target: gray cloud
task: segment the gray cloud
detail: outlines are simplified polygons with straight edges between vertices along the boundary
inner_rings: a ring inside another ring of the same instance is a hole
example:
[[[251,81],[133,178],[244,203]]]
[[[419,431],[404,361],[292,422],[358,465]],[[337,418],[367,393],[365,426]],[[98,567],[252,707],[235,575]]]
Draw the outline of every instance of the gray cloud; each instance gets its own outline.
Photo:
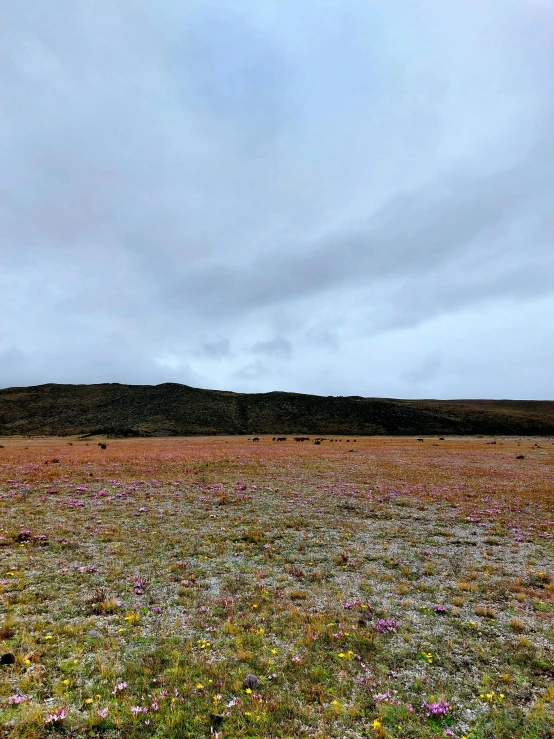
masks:
[[[3,8],[0,95],[0,386],[56,381],[182,382],[238,390],[284,389],[327,394],[553,397],[550,313],[554,303],[553,219],[554,185],[554,68],[550,65],[554,8],[540,0],[492,0],[488,3],[355,0],[281,2],[275,7],[249,0],[144,3],[30,0]],[[497,370],[495,356],[511,367],[508,375]],[[488,357],[483,344],[497,352]]]
[[[257,341],[250,349],[251,353],[255,354],[264,355],[269,357],[282,358],[290,358],[293,352],[293,348],[290,341],[283,337],[277,337],[266,341]]]
[[[231,349],[229,340],[224,338],[219,337],[213,340],[205,340],[196,352],[197,356],[213,359],[224,359],[230,356],[231,352]]]

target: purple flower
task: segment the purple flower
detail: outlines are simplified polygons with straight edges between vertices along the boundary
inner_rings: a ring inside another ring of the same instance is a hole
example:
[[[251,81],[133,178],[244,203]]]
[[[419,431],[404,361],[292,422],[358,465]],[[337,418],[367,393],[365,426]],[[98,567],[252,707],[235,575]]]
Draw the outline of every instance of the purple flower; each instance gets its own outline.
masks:
[[[133,580],[133,588],[136,594],[143,594],[146,586],[147,582],[144,578],[137,576]]]
[[[45,724],[56,723],[66,718],[67,714],[66,710],[64,708],[60,708],[52,713],[47,715],[44,722]]]
[[[132,714],[136,716],[141,713],[147,713],[148,711],[147,707],[141,706],[132,706],[130,710],[131,710]]]
[[[444,701],[437,701],[433,703],[428,703],[425,699],[422,703],[422,707],[426,710],[427,717],[442,717],[446,715],[451,710],[451,706],[448,702]]]
[[[386,632],[389,633],[395,633],[398,631],[399,625],[394,619],[384,620],[386,619],[380,619],[375,626],[376,631],[380,633]]]

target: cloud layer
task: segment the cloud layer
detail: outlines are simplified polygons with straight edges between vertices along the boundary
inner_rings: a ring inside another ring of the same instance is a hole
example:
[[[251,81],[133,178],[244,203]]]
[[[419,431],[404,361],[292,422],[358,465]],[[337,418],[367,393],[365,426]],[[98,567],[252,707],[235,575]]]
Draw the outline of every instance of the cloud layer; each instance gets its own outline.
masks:
[[[333,395],[554,398],[554,142],[553,67],[554,7],[544,0],[493,0],[489,2],[424,0],[344,0],[266,3],[252,1],[204,2],[96,0],[29,1],[4,7],[0,67],[0,387],[55,382],[175,382],[243,391],[289,390]]]

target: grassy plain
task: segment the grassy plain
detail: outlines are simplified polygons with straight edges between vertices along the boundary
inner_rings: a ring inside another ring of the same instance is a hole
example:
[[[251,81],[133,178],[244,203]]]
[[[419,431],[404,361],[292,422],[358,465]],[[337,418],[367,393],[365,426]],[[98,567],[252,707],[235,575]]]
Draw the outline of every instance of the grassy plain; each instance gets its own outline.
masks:
[[[364,737],[548,738],[554,736],[554,444],[551,439],[425,438],[360,438],[321,442],[252,442],[241,436],[130,440],[0,439],[0,654],[7,663],[0,666],[0,737],[193,737],[354,739]],[[259,677],[260,687],[243,688],[248,672]]]

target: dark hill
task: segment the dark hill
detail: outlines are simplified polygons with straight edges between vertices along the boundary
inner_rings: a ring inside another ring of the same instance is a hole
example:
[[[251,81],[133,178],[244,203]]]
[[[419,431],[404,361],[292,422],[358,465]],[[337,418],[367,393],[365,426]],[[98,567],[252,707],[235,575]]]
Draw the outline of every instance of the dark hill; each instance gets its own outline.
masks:
[[[53,384],[0,390],[0,435],[78,435],[95,434],[129,436],[211,434],[335,434],[406,435],[485,434],[554,435],[554,401],[430,400],[402,400],[353,397],[330,397],[280,392],[248,394],[198,389],[184,385],[169,383],[153,386],[113,384],[63,385]]]

